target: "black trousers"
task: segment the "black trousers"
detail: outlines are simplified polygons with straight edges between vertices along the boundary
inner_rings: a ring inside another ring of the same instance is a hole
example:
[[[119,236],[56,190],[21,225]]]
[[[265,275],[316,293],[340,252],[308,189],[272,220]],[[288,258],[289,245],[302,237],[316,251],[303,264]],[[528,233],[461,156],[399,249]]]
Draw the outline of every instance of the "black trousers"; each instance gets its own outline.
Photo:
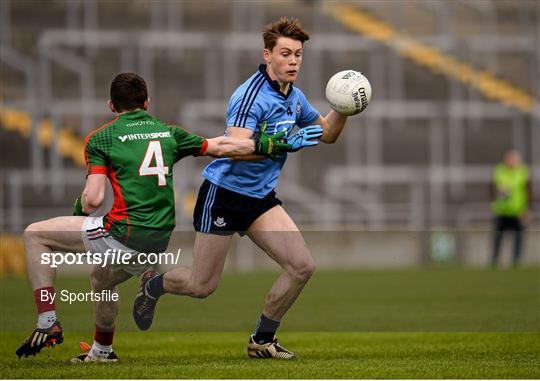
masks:
[[[505,217],[499,216],[494,218],[493,239],[492,266],[496,266],[498,262],[499,254],[503,236],[505,231],[514,231],[514,240],[512,261],[514,266],[518,264],[522,251],[522,247],[524,227],[519,217]]]

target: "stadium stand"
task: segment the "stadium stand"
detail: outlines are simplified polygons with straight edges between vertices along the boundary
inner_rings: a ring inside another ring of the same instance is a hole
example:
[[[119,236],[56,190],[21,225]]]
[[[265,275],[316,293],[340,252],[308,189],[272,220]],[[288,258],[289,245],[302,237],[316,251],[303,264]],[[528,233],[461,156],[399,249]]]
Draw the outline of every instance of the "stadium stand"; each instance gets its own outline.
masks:
[[[40,1],[2,1],[0,146],[2,150],[0,224],[2,231],[20,231],[30,221],[69,212],[72,198],[79,192],[84,180],[81,170],[83,137],[110,117],[106,105],[109,80],[120,71],[135,70],[148,80],[153,114],[207,136],[223,133],[225,107],[232,90],[259,64],[262,45],[260,30],[265,23],[282,15],[297,15],[313,36],[307,44],[299,85],[322,112],[327,110],[323,87],[334,72],[349,68],[361,70],[368,76],[374,89],[372,101],[365,113],[350,120],[345,136],[338,144],[291,156],[280,185],[280,194],[294,218],[307,230],[444,230],[463,231],[489,228],[490,218],[487,188],[493,167],[506,147],[513,146],[520,150],[532,170],[534,189],[540,194],[540,125],[539,89],[540,43],[537,29],[540,7],[535,1],[382,2],[378,1],[346,2],[306,1],[282,2],[233,2],[125,1],[105,2],[53,1],[43,8]],[[199,172],[207,162],[191,160],[176,168],[178,230],[190,230],[193,195],[201,180]],[[540,216],[536,203],[531,226],[538,231]]]

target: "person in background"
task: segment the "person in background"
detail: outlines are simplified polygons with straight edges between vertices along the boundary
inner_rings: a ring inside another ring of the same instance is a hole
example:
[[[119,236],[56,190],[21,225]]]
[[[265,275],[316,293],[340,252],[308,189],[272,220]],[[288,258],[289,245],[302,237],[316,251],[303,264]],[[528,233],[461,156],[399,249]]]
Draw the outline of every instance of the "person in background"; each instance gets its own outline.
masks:
[[[492,262],[492,266],[497,266],[502,239],[504,231],[510,230],[514,232],[513,258],[512,262],[514,266],[517,266],[522,252],[523,234],[528,218],[528,209],[533,197],[531,183],[528,168],[522,162],[520,153],[514,149],[508,149],[504,155],[503,162],[498,164],[493,173],[493,178],[491,190],[492,198],[492,211],[494,215],[494,220]]]

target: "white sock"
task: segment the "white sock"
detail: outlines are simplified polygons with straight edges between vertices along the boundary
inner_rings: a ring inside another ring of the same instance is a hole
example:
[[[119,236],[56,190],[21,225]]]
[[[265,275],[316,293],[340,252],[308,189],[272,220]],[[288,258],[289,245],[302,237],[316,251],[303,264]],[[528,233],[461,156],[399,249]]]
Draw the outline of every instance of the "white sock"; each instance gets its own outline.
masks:
[[[51,327],[56,320],[56,313],[53,309],[53,311],[49,311],[39,314],[38,317],[37,327],[43,329]]]
[[[91,357],[96,358],[106,358],[112,351],[112,345],[107,345],[109,346],[99,344],[98,342],[94,341],[91,349],[90,352]]]

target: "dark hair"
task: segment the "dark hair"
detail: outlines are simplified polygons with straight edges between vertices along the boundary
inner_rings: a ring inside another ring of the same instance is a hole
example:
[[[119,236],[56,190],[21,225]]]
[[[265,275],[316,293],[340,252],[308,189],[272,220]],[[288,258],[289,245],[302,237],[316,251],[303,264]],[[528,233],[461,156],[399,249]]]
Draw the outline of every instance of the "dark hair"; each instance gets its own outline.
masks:
[[[263,31],[263,35],[264,45],[266,49],[272,50],[276,44],[279,37],[285,37],[300,41],[303,43],[310,38],[308,33],[303,28],[297,18],[291,18],[281,17],[279,20],[270,24],[266,25]]]
[[[112,81],[110,89],[110,98],[116,111],[119,112],[128,111],[144,107],[144,103],[148,99],[148,95],[146,83],[142,77],[134,73],[120,73]]]

